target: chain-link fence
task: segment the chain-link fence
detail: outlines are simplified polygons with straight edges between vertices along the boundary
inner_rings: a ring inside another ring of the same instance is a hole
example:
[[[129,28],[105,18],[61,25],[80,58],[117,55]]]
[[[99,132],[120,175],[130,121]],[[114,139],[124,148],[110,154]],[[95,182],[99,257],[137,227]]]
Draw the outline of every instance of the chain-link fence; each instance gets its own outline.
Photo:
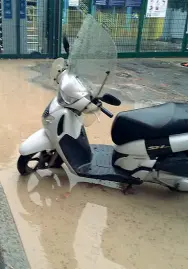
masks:
[[[147,16],[146,13],[149,5],[153,2],[155,7],[168,0],[127,0],[123,1],[119,0],[111,0],[107,1],[103,0],[97,0],[94,2],[86,2],[86,0],[82,0],[74,5],[76,6],[64,6],[64,16],[66,13],[66,21],[63,16],[63,25],[62,29],[64,33],[66,32],[71,44],[76,36],[85,15],[89,12],[95,16],[96,20],[102,24],[110,33],[117,45],[118,51],[121,55],[126,54],[125,56],[132,55],[143,55],[149,53],[154,56],[158,53],[170,53],[186,53],[187,44],[187,20],[188,16],[187,11],[188,11],[187,0],[169,0],[166,4],[166,10],[161,13],[163,15],[155,15]]]
[[[188,55],[187,45],[188,35],[187,25],[188,21],[188,0],[0,0],[0,57],[9,58],[18,57],[57,57],[64,53],[62,42],[62,36],[66,34],[71,45],[76,37],[85,16],[89,13],[93,15],[99,23],[101,23],[110,33],[117,45],[118,51],[120,57],[130,57],[135,56],[140,57],[144,56],[148,57],[163,56],[183,56]],[[158,15],[152,12],[152,5],[157,9],[159,5]],[[160,14],[160,7],[164,3],[165,9]],[[148,9],[150,13],[148,17]]]
[[[148,52],[146,51],[157,52],[180,52],[182,49],[183,41],[186,35],[187,19],[187,7],[185,6],[186,0],[180,1],[180,6],[176,5],[177,0],[169,0],[168,3],[166,13],[164,18],[144,18],[143,30],[142,31],[141,51]]]
[[[10,57],[20,57],[30,55],[35,57],[39,55],[48,55],[48,30],[47,25],[49,9],[49,4],[51,0],[0,0],[0,51],[1,57],[5,56]]]

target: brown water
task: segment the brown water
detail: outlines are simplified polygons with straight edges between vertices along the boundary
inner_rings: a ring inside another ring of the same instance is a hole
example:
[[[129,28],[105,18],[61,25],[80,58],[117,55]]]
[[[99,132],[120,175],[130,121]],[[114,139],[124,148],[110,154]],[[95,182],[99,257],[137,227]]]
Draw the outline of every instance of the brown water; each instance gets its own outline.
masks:
[[[52,175],[47,171],[32,175],[26,178],[20,178],[16,168],[16,163],[18,152],[18,146],[22,140],[41,127],[40,117],[46,105],[54,95],[54,92],[48,91],[28,82],[28,76],[33,75],[22,68],[26,65],[33,63],[29,61],[0,61],[0,107],[1,111],[0,116],[1,124],[0,135],[1,141],[0,148],[1,152],[0,157],[1,168],[0,177],[25,248],[32,269],[92,269],[96,268],[103,269],[156,269],[161,268],[170,269],[188,269],[188,198],[187,194],[173,193],[164,188],[147,185],[137,188],[138,194],[125,196],[118,190],[107,187],[94,186],[87,183],[78,183],[70,190],[70,183],[65,174],[59,175]],[[102,115],[101,124],[97,122],[87,130],[91,143],[111,143],[110,132],[111,120]],[[130,110],[132,105],[123,107]]]

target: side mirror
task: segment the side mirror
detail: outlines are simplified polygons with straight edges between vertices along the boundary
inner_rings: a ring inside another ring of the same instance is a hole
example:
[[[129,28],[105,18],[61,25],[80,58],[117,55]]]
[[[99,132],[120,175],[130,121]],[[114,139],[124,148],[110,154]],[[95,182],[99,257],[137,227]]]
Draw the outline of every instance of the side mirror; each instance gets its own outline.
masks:
[[[68,56],[69,54],[69,50],[70,46],[67,38],[66,35],[63,35],[63,43],[64,49],[67,54]]]
[[[121,105],[121,101],[117,98],[110,94],[104,94],[104,96],[99,98],[101,101],[114,106],[119,106]]]

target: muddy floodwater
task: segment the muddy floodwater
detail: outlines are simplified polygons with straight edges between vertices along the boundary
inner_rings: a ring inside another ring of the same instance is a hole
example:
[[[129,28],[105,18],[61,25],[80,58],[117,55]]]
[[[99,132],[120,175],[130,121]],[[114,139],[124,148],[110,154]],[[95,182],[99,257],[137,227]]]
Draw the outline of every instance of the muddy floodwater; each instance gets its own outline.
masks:
[[[0,181],[4,189],[30,264],[32,269],[160,269],[188,269],[188,194],[171,192],[167,189],[151,185],[140,186],[136,188],[136,195],[124,195],[117,189],[80,182],[77,183],[75,178],[70,181],[64,173],[58,175],[45,171],[37,173],[25,178],[20,177],[16,169],[19,143],[41,127],[41,115],[48,102],[54,97],[55,92],[30,82],[30,76],[36,76],[35,72],[29,71],[25,67],[36,64],[32,61],[12,61],[0,61],[0,121],[1,125],[0,132]],[[104,143],[111,144],[110,132],[112,120],[101,114],[101,122],[96,122],[87,130],[91,143]],[[131,109],[135,105],[123,105],[120,109]],[[115,114],[118,110],[108,106]]]

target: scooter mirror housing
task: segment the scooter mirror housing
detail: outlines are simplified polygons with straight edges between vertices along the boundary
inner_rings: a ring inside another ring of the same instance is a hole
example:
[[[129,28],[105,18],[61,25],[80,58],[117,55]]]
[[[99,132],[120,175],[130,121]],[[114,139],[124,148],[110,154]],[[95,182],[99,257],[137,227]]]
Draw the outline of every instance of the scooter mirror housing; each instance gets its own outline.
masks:
[[[63,43],[64,49],[67,54],[67,56],[69,56],[69,52],[70,46],[67,38],[65,34],[63,37]]]
[[[110,94],[104,94],[103,97],[98,98],[103,102],[104,102],[113,106],[119,106],[121,105],[121,101],[117,98]]]

